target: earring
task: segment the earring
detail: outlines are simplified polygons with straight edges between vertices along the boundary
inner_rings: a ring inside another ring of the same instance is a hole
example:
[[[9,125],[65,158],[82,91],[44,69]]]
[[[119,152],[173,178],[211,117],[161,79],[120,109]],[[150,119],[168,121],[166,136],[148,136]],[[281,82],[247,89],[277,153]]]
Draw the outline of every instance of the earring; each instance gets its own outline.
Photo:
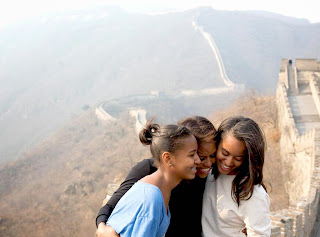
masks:
[[[169,167],[172,167],[173,166],[172,163],[169,163]]]

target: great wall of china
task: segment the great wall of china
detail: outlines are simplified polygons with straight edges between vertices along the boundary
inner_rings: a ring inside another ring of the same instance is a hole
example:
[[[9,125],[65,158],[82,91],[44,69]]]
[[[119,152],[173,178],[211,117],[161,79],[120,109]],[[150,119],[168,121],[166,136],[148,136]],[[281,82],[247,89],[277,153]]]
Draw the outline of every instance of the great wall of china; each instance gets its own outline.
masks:
[[[284,236],[287,237],[319,236],[318,225],[315,225],[319,207],[320,171],[320,101],[319,97],[320,79],[320,63],[315,59],[295,59],[295,66],[291,60],[283,59],[279,75],[279,80],[276,93],[278,112],[278,126],[281,131],[281,138],[280,142],[283,173],[286,178],[285,183],[286,191],[288,192],[290,205],[288,209],[281,210],[271,213],[272,225],[272,237]]]

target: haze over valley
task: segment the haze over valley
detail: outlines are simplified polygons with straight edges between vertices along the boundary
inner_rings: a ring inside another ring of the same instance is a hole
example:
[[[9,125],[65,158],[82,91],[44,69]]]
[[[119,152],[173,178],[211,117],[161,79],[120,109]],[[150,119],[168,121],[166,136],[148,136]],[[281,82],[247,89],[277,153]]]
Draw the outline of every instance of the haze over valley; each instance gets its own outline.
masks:
[[[101,9],[94,8],[87,10],[62,12],[31,20],[2,29],[0,44],[0,85],[0,125],[1,131],[0,162],[12,160],[70,120],[83,112],[83,108],[94,107],[103,101],[138,94],[148,94],[153,90],[173,95],[192,90],[198,94],[204,89],[227,86],[221,75],[221,69],[208,39],[204,37],[203,32],[209,34],[213,40],[221,57],[226,74],[232,83],[243,85],[247,88],[255,88],[261,91],[274,91],[277,81],[277,77],[281,58],[303,57],[316,58],[320,55],[319,24],[312,24],[307,21],[263,12],[239,12],[217,11],[210,8],[201,8],[188,11],[159,15],[148,15],[128,13],[118,8],[107,8]],[[212,103],[212,110],[218,109]],[[214,98],[217,102],[225,99]]]
[[[148,149],[139,143],[137,132],[146,119],[154,116],[158,123],[175,123],[185,116],[200,115],[208,117],[217,126],[224,117],[240,113],[254,118],[264,127],[269,143],[276,149],[268,150],[267,182],[274,183],[273,172],[280,172],[281,167],[271,167],[279,153],[279,134],[276,128],[276,117],[274,96],[282,58],[320,58],[320,24],[313,24],[308,21],[267,12],[251,11],[225,11],[204,7],[185,11],[162,14],[150,14],[130,13],[115,7],[105,7],[55,13],[0,28],[0,224],[0,236],[89,236],[95,234],[94,218],[106,193],[107,186],[116,179],[121,180],[135,163],[150,156]],[[278,197],[284,188],[279,182],[271,193],[273,209],[288,205],[287,201]]]

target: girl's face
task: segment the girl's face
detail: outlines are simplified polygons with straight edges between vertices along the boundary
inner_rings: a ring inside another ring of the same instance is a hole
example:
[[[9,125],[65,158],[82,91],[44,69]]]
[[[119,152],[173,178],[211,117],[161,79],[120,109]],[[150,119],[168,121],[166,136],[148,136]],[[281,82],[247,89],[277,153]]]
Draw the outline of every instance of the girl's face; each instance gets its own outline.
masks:
[[[198,147],[197,142],[194,136],[190,136],[190,137],[184,139],[183,141],[184,145],[182,149],[177,150],[173,156],[172,163],[172,169],[171,169],[176,175],[179,179],[194,179],[197,171],[197,166],[200,162],[200,160],[197,153],[197,149]]]
[[[198,155],[200,159],[201,162],[199,163],[197,167],[197,171],[196,175],[201,178],[206,178],[208,175],[211,169],[212,163],[216,162],[215,161],[216,145],[214,142],[203,142],[199,144],[198,149]]]
[[[231,135],[228,135],[222,139],[221,140],[218,146],[217,153],[217,165],[219,173],[222,174],[232,175],[236,174],[235,169],[241,166],[242,163],[246,156],[246,146],[244,142],[239,140],[235,138]]]

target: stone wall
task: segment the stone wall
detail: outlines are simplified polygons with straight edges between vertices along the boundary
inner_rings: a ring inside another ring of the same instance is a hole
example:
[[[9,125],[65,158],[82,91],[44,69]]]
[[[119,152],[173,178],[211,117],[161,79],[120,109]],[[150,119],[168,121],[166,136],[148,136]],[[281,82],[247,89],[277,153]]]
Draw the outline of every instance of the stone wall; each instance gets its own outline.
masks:
[[[280,142],[281,150],[281,156],[284,169],[283,171],[286,178],[285,184],[289,197],[290,205],[288,209],[278,211],[271,213],[272,225],[272,237],[285,236],[310,236],[315,222],[319,206],[320,190],[320,128],[313,129],[302,135],[300,135],[296,127],[295,123],[288,99],[288,91],[292,91],[289,87],[287,69],[288,71],[288,60],[282,60],[281,70],[279,76],[279,82],[276,95],[277,99],[279,128],[282,134]],[[305,59],[297,59],[295,63],[295,80],[299,83],[309,82],[313,98],[319,114],[320,103],[319,100],[319,88],[317,82],[314,78],[320,69],[320,63],[313,59],[303,60]],[[305,74],[300,72],[305,70]]]
[[[319,94],[320,95],[318,84],[316,80],[314,79],[316,78],[312,78],[309,83],[313,98],[313,99],[315,102],[317,109],[319,116],[320,114],[320,98]]]
[[[316,60],[318,59],[296,59],[295,62],[295,66],[298,70],[315,71],[320,71],[320,63]]]

